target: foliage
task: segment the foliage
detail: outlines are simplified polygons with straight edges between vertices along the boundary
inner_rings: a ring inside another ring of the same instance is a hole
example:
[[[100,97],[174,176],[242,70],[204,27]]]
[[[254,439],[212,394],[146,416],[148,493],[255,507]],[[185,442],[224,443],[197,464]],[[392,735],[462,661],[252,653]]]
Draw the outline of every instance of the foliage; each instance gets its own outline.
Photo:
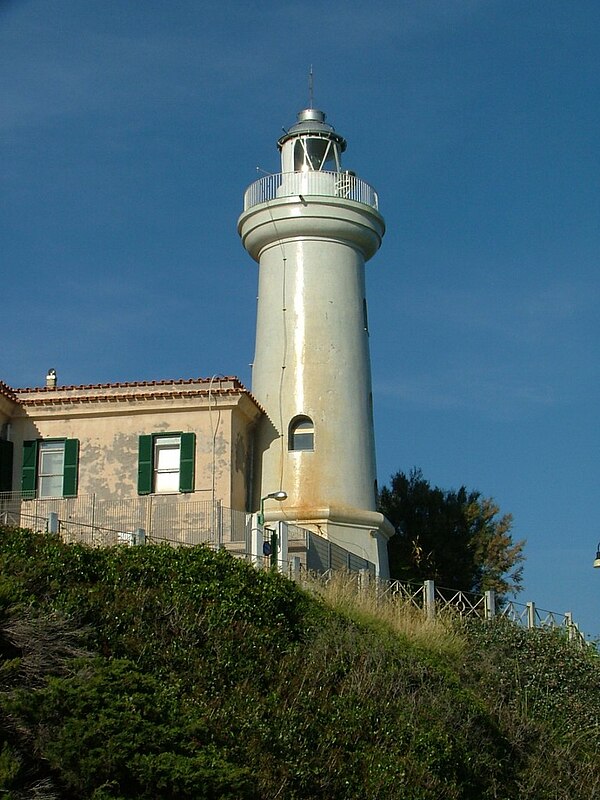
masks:
[[[59,772],[66,791],[76,797],[95,797],[100,786],[104,797],[155,798],[158,790],[162,798],[250,798],[256,796],[247,769],[227,762],[226,752],[212,730],[202,721],[207,710],[186,704],[177,685],[159,681],[126,659],[94,660],[83,664],[71,678],[52,678],[32,698],[28,689],[15,692],[5,707],[27,730],[35,750],[43,754],[52,771]]]
[[[466,629],[469,643],[468,658],[464,666],[464,675],[486,699],[491,712],[498,718],[512,740],[521,751],[520,760],[527,766],[521,771],[519,797],[525,800],[543,800],[568,796],[574,785],[586,786],[589,797],[600,797],[600,766],[597,759],[600,748],[600,657],[596,648],[576,646],[569,642],[563,632],[552,630],[524,630],[503,619],[496,619],[493,624],[469,624]]]
[[[512,518],[507,514],[499,516],[499,507],[490,499],[483,498],[478,491],[469,491],[463,486],[457,491],[446,491],[437,487],[433,488],[418,469],[414,469],[407,475],[400,471],[392,477],[390,488],[384,487],[380,494],[380,509],[396,527],[397,534],[389,541],[390,570],[393,577],[406,581],[422,581],[430,578],[443,587],[480,593],[489,589],[495,590],[500,596],[518,591],[521,581],[524,542],[513,542],[511,534]]]
[[[258,571],[224,553],[195,548],[153,547],[94,549],[61,543],[52,537],[6,528],[0,535],[0,793],[10,799],[121,800],[156,798],[331,800],[579,800],[600,799],[600,778],[597,767],[600,668],[597,655],[579,650],[548,634],[531,635],[506,625],[479,624],[456,628],[420,626],[416,616],[401,618],[399,607],[388,611],[375,601],[353,603],[350,595],[337,592],[333,611],[323,591],[315,599],[275,573]]]

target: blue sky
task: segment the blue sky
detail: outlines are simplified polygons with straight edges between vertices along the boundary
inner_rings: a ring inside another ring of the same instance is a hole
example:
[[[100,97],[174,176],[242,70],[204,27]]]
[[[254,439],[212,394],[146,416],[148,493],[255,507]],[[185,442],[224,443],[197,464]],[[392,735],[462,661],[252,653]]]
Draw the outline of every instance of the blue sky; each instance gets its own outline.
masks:
[[[0,252],[3,327],[0,378],[14,387],[41,385],[48,367],[55,367],[62,385],[235,374],[249,386],[254,334],[257,271],[235,232],[244,189],[264,171],[279,171],[275,141],[308,100],[307,70],[313,64],[315,104],[349,142],[344,164],[376,187],[387,226],[383,247],[367,268],[379,480],[385,485],[393,472],[419,466],[433,485],[476,488],[514,516],[514,537],[527,539],[524,592],[518,598],[558,612],[570,610],[589,635],[600,636],[600,572],[591,566],[600,535],[598,478],[600,178],[598,136],[600,117],[600,4],[575,0],[395,0],[391,2],[210,2],[183,0],[3,0],[0,4]]]

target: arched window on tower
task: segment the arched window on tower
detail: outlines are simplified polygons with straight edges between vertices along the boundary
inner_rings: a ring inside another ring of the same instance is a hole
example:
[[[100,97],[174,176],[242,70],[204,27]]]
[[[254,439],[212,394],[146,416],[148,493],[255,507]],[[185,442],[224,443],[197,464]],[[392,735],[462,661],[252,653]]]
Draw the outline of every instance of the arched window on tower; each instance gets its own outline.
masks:
[[[288,449],[295,451],[310,451],[314,450],[314,424],[310,417],[302,415],[296,417],[290,422],[288,434]]]

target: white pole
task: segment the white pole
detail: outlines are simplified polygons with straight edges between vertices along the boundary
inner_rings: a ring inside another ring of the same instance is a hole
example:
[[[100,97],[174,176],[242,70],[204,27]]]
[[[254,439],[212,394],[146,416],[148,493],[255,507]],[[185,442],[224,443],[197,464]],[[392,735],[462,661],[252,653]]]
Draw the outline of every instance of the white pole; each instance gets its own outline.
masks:
[[[433,580],[426,580],[424,583],[424,590],[425,608],[428,619],[433,619],[436,613],[435,604],[435,585]]]
[[[277,563],[279,571],[283,573],[287,570],[289,556],[288,543],[288,524],[283,521],[277,522],[277,542],[278,546]]]
[[[263,528],[258,523],[258,514],[252,514],[250,523],[251,527],[250,534],[250,559],[253,564],[258,567],[263,565],[263,549],[264,537]]]

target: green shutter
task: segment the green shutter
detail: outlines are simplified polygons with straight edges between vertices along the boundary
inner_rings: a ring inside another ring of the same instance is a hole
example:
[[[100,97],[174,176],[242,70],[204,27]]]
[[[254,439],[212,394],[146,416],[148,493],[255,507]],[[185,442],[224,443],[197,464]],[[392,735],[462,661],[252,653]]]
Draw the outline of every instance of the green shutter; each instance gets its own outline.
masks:
[[[179,488],[180,492],[194,492],[195,456],[195,433],[181,433],[181,439],[180,462],[180,484]]]
[[[6,440],[0,440],[0,492],[10,492],[12,488],[13,446],[13,443]]]
[[[38,444],[37,440],[28,440],[23,442],[23,455],[22,478],[22,492],[27,496],[28,494],[30,498],[35,496],[36,489],[37,467],[37,456]]]
[[[72,497],[77,495],[78,473],[79,447],[79,440],[75,439],[65,439],[64,460],[63,487],[63,497]]]
[[[140,435],[139,440],[138,465],[138,494],[143,495],[152,493],[153,461],[153,439],[152,435]]]

